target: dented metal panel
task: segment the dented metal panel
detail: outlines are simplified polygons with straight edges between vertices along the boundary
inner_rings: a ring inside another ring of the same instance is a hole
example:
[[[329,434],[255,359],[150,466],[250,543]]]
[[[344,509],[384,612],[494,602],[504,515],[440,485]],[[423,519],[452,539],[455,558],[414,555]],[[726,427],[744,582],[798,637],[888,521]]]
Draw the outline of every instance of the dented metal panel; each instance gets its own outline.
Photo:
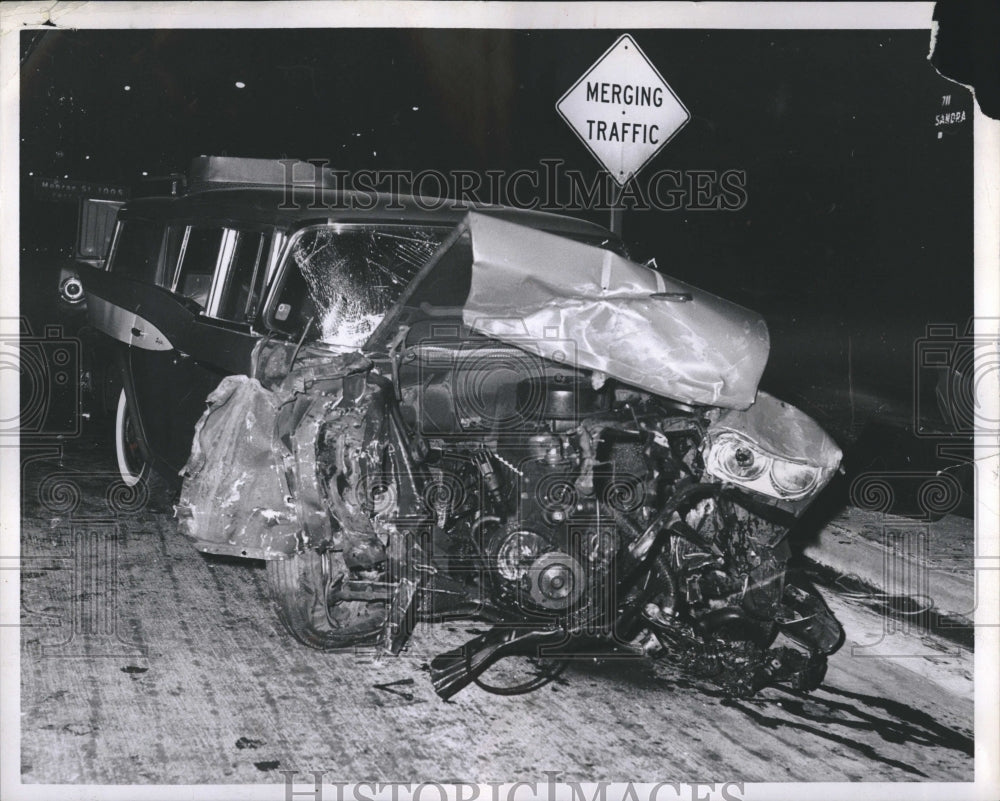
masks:
[[[463,309],[463,322],[480,332],[548,358],[597,371],[658,394],[689,403],[744,409],[752,404],[769,353],[769,335],[761,315],[606,250],[472,212],[465,223],[471,234],[473,257],[471,288]]]
[[[840,464],[842,452],[832,438],[808,415],[789,404],[761,390],[754,405],[744,411],[722,411],[709,428],[710,436],[727,430],[750,437],[758,446],[772,456],[793,461],[807,462],[829,471],[835,470]]]
[[[186,480],[176,513],[181,532],[193,538],[199,550],[268,559],[271,553],[288,553],[299,549],[298,537],[301,528],[286,480],[280,454],[276,452],[273,434],[280,402],[275,394],[267,390],[254,378],[238,375],[225,378],[207,400],[208,408],[196,426],[190,459],[183,470]]]
[[[360,399],[367,397],[364,376],[371,364],[359,354],[338,354],[318,342],[299,349],[288,343],[264,340],[255,348],[253,376],[236,375],[225,378],[207,400],[207,408],[195,427],[191,455],[182,472],[186,479],[176,514],[182,532],[193,539],[198,550],[262,559],[280,558],[309,548],[346,547],[352,552],[365,552],[373,532],[366,517],[360,522],[343,511],[347,508],[321,486],[323,469],[317,462],[321,427],[344,417],[347,409],[358,409]],[[327,508],[328,501],[341,513],[335,523]]]

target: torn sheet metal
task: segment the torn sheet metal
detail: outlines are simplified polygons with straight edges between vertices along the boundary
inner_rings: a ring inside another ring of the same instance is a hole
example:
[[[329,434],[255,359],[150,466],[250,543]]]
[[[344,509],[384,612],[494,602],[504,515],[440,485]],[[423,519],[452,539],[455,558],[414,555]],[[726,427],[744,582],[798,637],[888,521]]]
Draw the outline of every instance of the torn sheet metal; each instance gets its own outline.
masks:
[[[763,318],[754,312],[628,260],[609,251],[480,214],[470,213],[465,223],[470,231],[473,251],[471,288],[463,310],[463,321],[475,330],[542,356],[603,373],[655,393],[689,403],[744,409],[752,404],[769,354],[769,335]]]
[[[185,479],[176,514],[181,532],[192,538],[200,551],[271,560],[309,548],[342,547],[358,561],[371,550],[375,535],[366,516],[358,523],[340,504],[338,525],[333,524],[326,505],[339,499],[326,496],[320,481],[324,470],[317,462],[321,427],[344,415],[344,407],[351,407],[358,417],[358,403],[366,394],[365,375],[372,364],[359,353],[340,354],[319,342],[299,348],[292,343],[262,340],[253,352],[254,376],[237,375],[226,377],[207,399],[207,408],[196,425],[190,458],[182,472]]]
[[[259,558],[299,550],[296,535],[301,530],[286,482],[281,457],[275,453],[273,435],[280,399],[253,378],[237,375],[225,378],[207,400],[208,409],[196,425],[191,455],[184,469],[185,483],[176,512],[181,532],[194,539],[199,550]]]

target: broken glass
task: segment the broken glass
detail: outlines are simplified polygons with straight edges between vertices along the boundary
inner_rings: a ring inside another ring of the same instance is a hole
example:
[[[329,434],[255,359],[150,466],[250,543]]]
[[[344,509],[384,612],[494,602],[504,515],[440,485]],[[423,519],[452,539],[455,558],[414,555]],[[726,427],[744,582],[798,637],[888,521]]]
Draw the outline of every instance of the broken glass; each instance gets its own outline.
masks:
[[[449,229],[439,227],[392,226],[326,226],[308,227],[293,241],[290,256],[307,286],[312,308],[300,301],[297,309],[287,308],[283,316],[289,320],[293,314],[303,321],[314,318],[323,341],[334,346],[355,349],[362,345],[419,270],[446,237]],[[281,300],[295,296],[294,288],[286,285]],[[287,284],[294,284],[294,276],[290,276]]]

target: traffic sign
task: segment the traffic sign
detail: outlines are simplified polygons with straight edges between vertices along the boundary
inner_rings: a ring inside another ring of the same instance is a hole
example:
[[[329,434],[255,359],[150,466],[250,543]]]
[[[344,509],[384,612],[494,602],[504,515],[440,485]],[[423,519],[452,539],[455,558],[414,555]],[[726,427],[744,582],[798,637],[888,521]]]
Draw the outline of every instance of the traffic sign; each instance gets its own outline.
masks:
[[[622,187],[690,120],[690,113],[629,34],[623,34],[556,104],[557,110],[599,162]]]

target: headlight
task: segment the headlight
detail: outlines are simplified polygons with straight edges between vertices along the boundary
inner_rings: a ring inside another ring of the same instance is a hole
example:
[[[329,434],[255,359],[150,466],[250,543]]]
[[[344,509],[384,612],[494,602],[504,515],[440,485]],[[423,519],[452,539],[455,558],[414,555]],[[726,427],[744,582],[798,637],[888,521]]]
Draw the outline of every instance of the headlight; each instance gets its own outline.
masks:
[[[768,467],[768,457],[734,437],[720,444],[719,465],[728,476],[737,481],[753,481],[766,471]]]
[[[72,275],[67,277],[60,283],[59,290],[61,298],[67,302],[73,304],[81,303],[84,299],[84,292],[82,283],[77,276]]]
[[[750,440],[733,432],[725,432],[712,441],[705,458],[706,472],[717,478],[778,499],[796,500],[807,496],[817,488],[823,471],[817,466],[789,461],[766,453]]]
[[[816,486],[819,475],[819,469],[812,466],[780,460],[774,460],[771,469],[771,479],[775,487],[784,497],[797,498],[809,493]]]

